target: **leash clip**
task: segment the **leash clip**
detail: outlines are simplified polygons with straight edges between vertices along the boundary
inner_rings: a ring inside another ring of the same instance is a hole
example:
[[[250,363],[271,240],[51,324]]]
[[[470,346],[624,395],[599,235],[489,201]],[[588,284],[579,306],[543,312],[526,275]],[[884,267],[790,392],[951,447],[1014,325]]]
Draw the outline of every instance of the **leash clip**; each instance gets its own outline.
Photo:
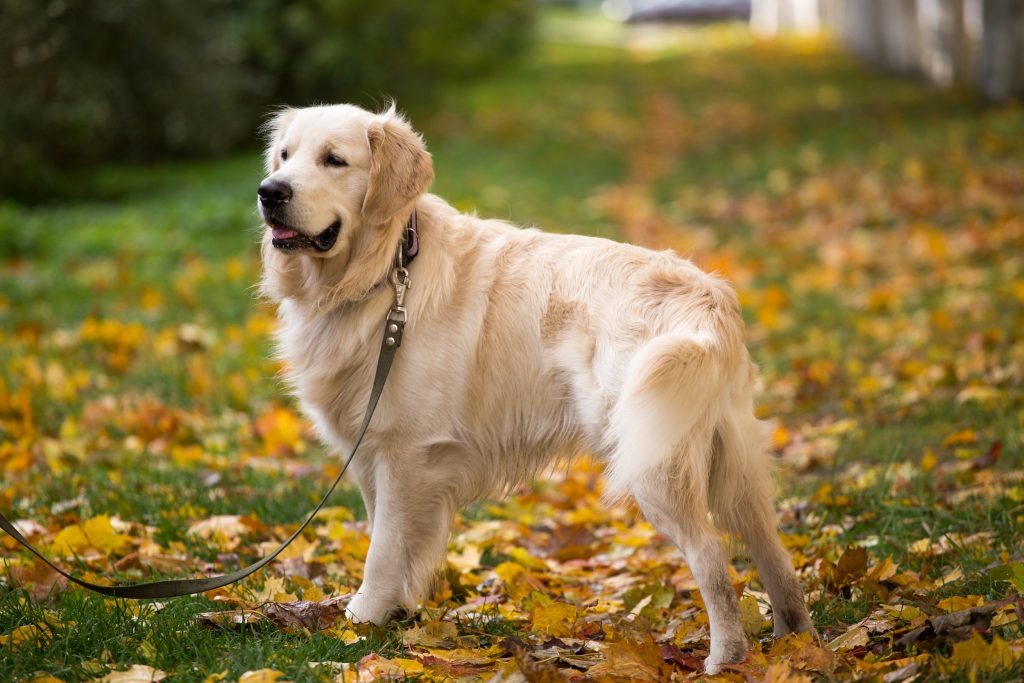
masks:
[[[395,291],[395,308],[403,308],[406,291],[411,287],[411,282],[408,270],[403,266],[396,266],[391,273],[391,283]]]
[[[398,265],[392,270],[390,279],[395,292],[394,302],[387,316],[385,327],[384,347],[395,349],[400,346],[405,324],[407,319],[407,314],[404,302],[406,291],[411,287],[411,283],[408,271],[404,266]]]

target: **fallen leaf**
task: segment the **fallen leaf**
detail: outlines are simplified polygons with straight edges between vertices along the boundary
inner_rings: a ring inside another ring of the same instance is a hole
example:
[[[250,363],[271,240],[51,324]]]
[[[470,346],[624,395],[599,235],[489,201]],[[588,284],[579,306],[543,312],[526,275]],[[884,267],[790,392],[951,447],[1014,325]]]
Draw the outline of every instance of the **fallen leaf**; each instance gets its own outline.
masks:
[[[238,683],[287,683],[286,681],[280,680],[284,673],[280,671],[266,668],[243,673],[238,679]]]
[[[991,642],[986,642],[979,632],[974,631],[970,639],[953,644],[951,656],[939,661],[940,668],[948,672],[960,670],[988,672],[989,673],[1010,669],[1021,656],[1019,652],[1015,653],[1006,642],[1001,639],[998,635],[994,635]]]
[[[555,601],[549,604],[536,606],[531,612],[532,631],[558,637],[568,637],[573,635],[575,625],[579,615],[579,609],[567,603]]]
[[[341,596],[318,601],[270,602],[262,607],[263,614],[280,627],[284,628],[305,629],[312,631],[318,631],[329,628],[344,612],[344,607]]]
[[[62,555],[80,555],[90,548],[94,549],[105,555],[112,553],[126,546],[130,540],[128,536],[116,533],[108,515],[100,515],[87,520],[79,525],[72,525],[61,530],[54,538],[51,544],[54,553]]]
[[[454,623],[443,621],[432,621],[406,630],[402,636],[403,643],[408,646],[418,646],[426,648],[455,648],[458,644],[458,629]]]
[[[768,626],[768,621],[761,612],[756,598],[750,595],[744,595],[740,600],[740,617],[744,632],[749,638],[756,638]]]
[[[113,671],[102,678],[98,679],[99,683],[155,683],[166,678],[167,674],[164,672],[147,665],[135,664],[128,669],[123,671]]]
[[[869,641],[868,629],[864,626],[859,624],[855,624],[842,634],[828,643],[828,647],[834,651],[843,652],[859,647],[867,645]]]

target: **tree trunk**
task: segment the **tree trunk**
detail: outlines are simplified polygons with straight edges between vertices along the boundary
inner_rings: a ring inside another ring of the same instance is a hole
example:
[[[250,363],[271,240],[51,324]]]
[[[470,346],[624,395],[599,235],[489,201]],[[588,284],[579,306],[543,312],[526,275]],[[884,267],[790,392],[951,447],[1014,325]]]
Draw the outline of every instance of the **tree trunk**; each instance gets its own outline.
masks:
[[[982,38],[978,62],[977,77],[979,88],[988,99],[995,101],[1003,101],[1014,95],[1024,93],[1024,3],[1017,0],[985,0],[982,9]]]
[[[785,33],[810,34],[818,33],[821,28],[819,8],[820,0],[752,0],[750,26],[753,33],[763,37],[773,37]]]
[[[852,1],[848,0],[844,3],[843,30],[842,39],[848,48],[862,59],[876,65],[885,65],[884,46],[881,35],[881,15],[880,6],[883,0],[862,0]]]
[[[920,69],[920,59],[919,36],[917,22],[917,0],[887,0],[879,4],[879,25],[884,63],[888,68],[896,73],[907,75],[918,73]]]
[[[967,83],[969,74],[968,57],[968,46],[964,16],[964,0],[918,0],[917,7],[918,28],[920,33],[920,50],[922,71],[934,84],[945,87]]]

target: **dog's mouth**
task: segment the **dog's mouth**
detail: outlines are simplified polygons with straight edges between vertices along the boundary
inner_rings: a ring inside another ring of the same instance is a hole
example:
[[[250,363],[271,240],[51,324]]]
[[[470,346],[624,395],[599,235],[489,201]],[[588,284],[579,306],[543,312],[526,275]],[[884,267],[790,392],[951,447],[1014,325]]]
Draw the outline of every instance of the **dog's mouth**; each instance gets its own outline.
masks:
[[[322,253],[330,250],[335,244],[340,233],[341,221],[337,220],[316,236],[305,235],[293,229],[274,224],[270,225],[272,233],[272,244],[275,248],[286,251],[292,251],[310,248]]]

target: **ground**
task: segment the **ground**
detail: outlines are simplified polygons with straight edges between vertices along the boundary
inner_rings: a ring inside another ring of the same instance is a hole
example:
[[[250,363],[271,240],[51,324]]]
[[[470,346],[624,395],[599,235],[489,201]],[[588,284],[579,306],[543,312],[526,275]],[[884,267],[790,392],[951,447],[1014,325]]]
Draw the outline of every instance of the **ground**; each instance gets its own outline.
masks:
[[[1024,112],[1018,104],[996,107],[870,72],[823,42],[756,43],[739,27],[657,32],[547,17],[535,53],[502,75],[445,100],[437,117],[420,123],[436,161],[436,191],[464,209],[560,231],[582,231],[675,250],[736,284],[748,320],[750,350],[764,373],[760,414],[774,421],[782,532],[795,560],[819,634],[773,641],[765,595],[741,545],[731,545],[752,653],[721,680],[912,679],[1016,680],[1024,663],[1024,479],[1020,471],[1024,441]],[[256,153],[221,162],[100,172],[95,181],[110,200],[30,209],[0,205],[0,508],[64,566],[90,579],[131,581],[233,569],[264,554],[290,531],[338,471],[282,389],[269,350],[274,310],[257,300]],[[353,626],[338,615],[345,596],[358,585],[368,543],[358,494],[346,487],[284,557],[266,571],[232,588],[165,602],[114,601],[69,587],[4,536],[0,537],[0,679],[88,680],[122,672],[177,681],[310,681],[391,678],[534,680],[664,680],[697,677],[709,643],[700,595],[680,555],[629,507],[602,507],[599,465],[584,456],[504,499],[474,506],[459,517],[444,579],[416,617],[383,629]]]

